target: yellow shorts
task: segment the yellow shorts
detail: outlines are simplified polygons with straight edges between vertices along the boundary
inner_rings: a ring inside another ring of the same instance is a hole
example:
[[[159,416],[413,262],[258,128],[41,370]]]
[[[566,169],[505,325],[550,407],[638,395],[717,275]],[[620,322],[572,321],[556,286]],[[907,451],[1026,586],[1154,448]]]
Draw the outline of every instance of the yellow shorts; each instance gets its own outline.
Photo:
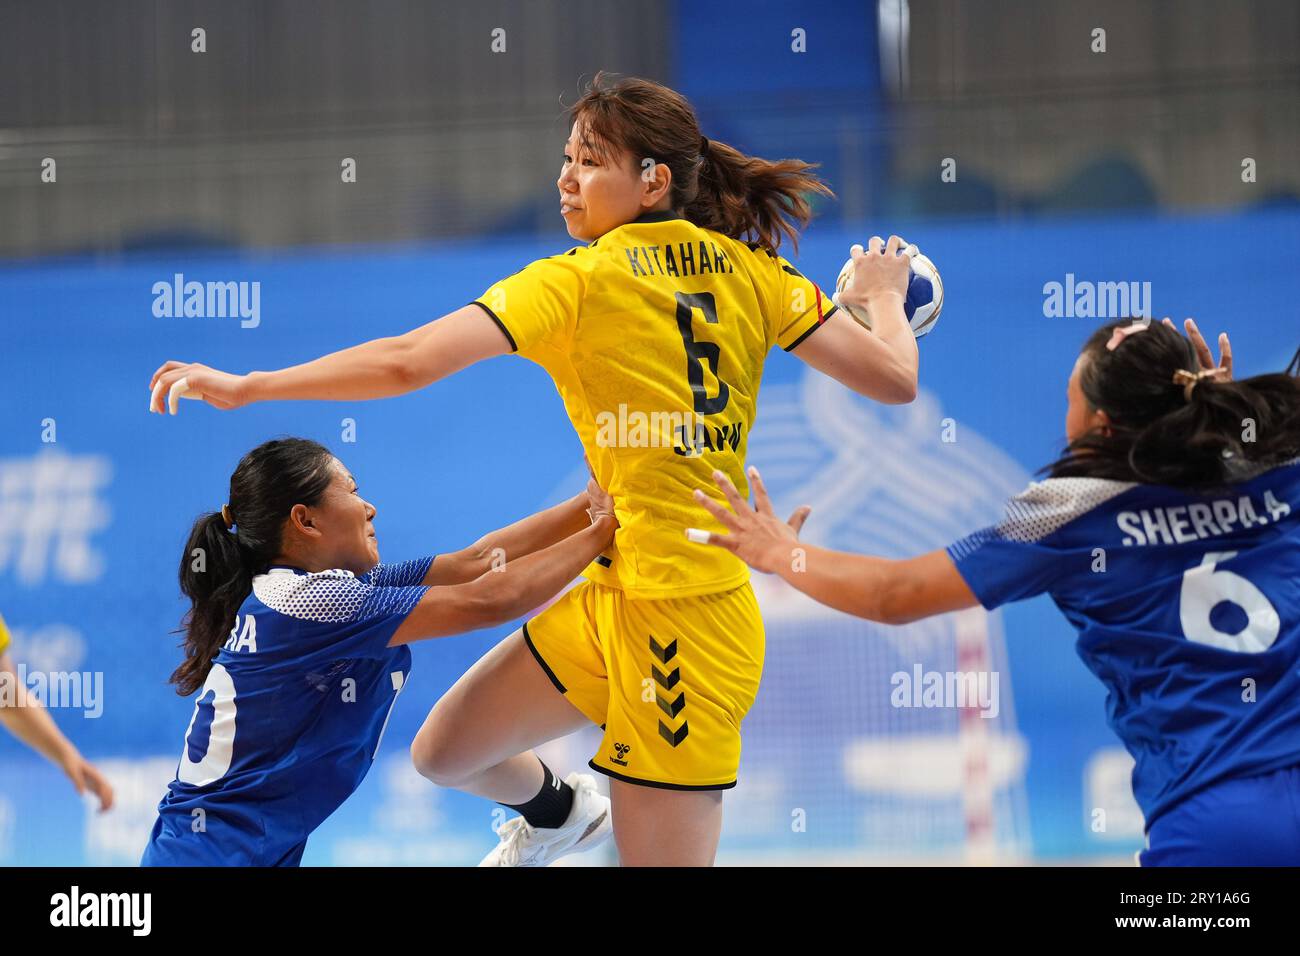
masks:
[[[672,599],[630,599],[620,590],[584,580],[523,627],[525,642],[557,688],[583,713],[606,732],[599,750],[589,763],[593,769],[622,781],[677,790],[712,790],[734,787],[741,753],[740,724],[757,694],[764,658],[764,625],[749,583],[725,592]]]

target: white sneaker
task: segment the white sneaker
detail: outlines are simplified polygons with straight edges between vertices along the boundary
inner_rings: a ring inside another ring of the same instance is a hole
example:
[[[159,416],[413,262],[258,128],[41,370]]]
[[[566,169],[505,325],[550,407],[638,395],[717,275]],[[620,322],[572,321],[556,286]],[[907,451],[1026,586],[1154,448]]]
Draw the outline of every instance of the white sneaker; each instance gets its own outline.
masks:
[[[573,805],[564,823],[559,828],[534,828],[520,815],[503,822],[497,832],[501,842],[480,862],[479,867],[545,866],[566,855],[591,849],[604,842],[612,832],[610,801],[596,789],[595,777],[573,771],[564,780],[574,791]]]

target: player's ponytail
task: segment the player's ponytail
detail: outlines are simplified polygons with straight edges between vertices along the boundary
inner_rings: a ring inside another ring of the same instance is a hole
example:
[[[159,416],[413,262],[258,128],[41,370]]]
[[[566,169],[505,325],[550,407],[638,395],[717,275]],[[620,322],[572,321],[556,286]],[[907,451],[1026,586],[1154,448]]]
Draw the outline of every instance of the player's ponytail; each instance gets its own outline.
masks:
[[[726,144],[710,140],[702,157],[696,196],[684,206],[686,218],[694,223],[737,239],[749,238],[774,251],[778,250],[783,234],[789,236],[797,253],[799,233],[812,219],[812,209],[806,194],[814,191],[833,198],[833,191],[809,171],[816,166],[795,158],[772,161],[746,155]]]
[[[245,455],[232,475],[225,512],[216,511],[202,515],[192,527],[179,566],[180,588],[192,603],[182,622],[184,660],[170,677],[180,695],[187,696],[199,689],[206,679],[214,659],[234,623],[236,613],[252,589],[253,576],[264,571],[280,552],[283,526],[294,504],[317,505],[331,481],[331,452],[319,443],[304,439],[288,438],[268,441]]]
[[[795,159],[769,160],[747,155],[724,143],[705,139],[692,106],[681,94],[656,82],[638,78],[611,79],[604,71],[598,72],[579,100],[568,110],[571,124],[581,120],[596,155],[607,157],[612,149],[629,151],[640,168],[646,158],[668,166],[672,173],[671,206],[692,223],[742,241],[752,241],[776,252],[784,236],[789,236],[797,252],[799,232],[813,218],[808,193],[835,197],[830,188],[811,172],[817,165]]]
[[[202,685],[226,632],[232,624],[237,609],[251,591],[252,572],[246,565],[233,532],[228,530],[221,512],[203,514],[194,524],[181,559],[179,575],[181,591],[191,600],[191,608],[183,621],[185,660],[170,677],[180,695],[188,696]]]
[[[1220,487],[1300,455],[1300,350],[1285,371],[1234,381],[1212,376],[1195,377],[1200,367],[1190,342],[1176,330],[1154,321],[1147,330],[1125,336],[1113,349],[1108,347],[1115,330],[1131,324],[1129,319],[1101,326],[1083,347],[1078,384],[1091,408],[1105,410],[1111,423],[1108,429],[1094,431],[1071,443],[1063,457],[1044,470],[1053,477],[1094,477],[1203,489]]]

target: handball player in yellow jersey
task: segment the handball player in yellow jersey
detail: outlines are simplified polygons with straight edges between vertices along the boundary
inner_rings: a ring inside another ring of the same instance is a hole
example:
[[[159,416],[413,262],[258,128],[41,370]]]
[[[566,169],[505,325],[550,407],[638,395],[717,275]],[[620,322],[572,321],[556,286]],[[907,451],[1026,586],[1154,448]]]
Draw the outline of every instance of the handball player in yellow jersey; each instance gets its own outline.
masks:
[[[589,567],[581,582],[486,654],[436,704],[411,748],[416,767],[430,780],[517,808],[521,815],[504,823],[486,865],[539,865],[591,845],[612,829],[624,865],[709,865],[722,827],[721,792],[735,785],[741,749],[740,725],[758,690],[764,655],[764,629],[744,562],[724,550],[701,548],[685,539],[684,529],[724,530],[691,496],[719,471],[746,494],[745,457],[765,356],[778,346],[862,395],[890,404],[911,402],[917,389],[918,349],[902,307],[910,269],[897,237],[853,249],[855,271],[848,302],[870,313],[872,332],[835,307],[827,294],[776,252],[783,235],[795,241],[812,216],[806,193],[832,194],[801,160],[768,161],[703,138],[691,105],[677,92],[649,80],[597,77],[574,105],[557,188],[568,233],[584,244],[525,265],[464,307],[401,336],[377,339],[286,370],[235,375],[198,364],[168,361],[151,378],[150,410],[175,413],[178,397],[196,398],[224,410],[267,399],[362,400],[409,393],[490,357],[515,352],[547,369],[555,383],[598,483],[612,494],[620,527],[612,547]],[[587,774],[558,780],[530,749],[593,722],[606,733],[589,766],[611,778],[609,802]]]

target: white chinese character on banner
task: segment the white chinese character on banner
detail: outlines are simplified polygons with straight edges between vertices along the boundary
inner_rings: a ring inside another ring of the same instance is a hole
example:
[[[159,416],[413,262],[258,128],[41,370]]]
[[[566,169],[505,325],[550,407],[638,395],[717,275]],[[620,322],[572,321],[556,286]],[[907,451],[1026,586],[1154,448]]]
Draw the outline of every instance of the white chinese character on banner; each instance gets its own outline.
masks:
[[[52,449],[30,457],[0,459],[0,575],[11,571],[19,583],[28,586],[40,585],[51,575],[61,582],[84,583],[99,579],[105,572],[104,556],[92,546],[91,537],[111,524],[109,501],[99,493],[111,478],[112,464],[105,455],[69,455]]]

